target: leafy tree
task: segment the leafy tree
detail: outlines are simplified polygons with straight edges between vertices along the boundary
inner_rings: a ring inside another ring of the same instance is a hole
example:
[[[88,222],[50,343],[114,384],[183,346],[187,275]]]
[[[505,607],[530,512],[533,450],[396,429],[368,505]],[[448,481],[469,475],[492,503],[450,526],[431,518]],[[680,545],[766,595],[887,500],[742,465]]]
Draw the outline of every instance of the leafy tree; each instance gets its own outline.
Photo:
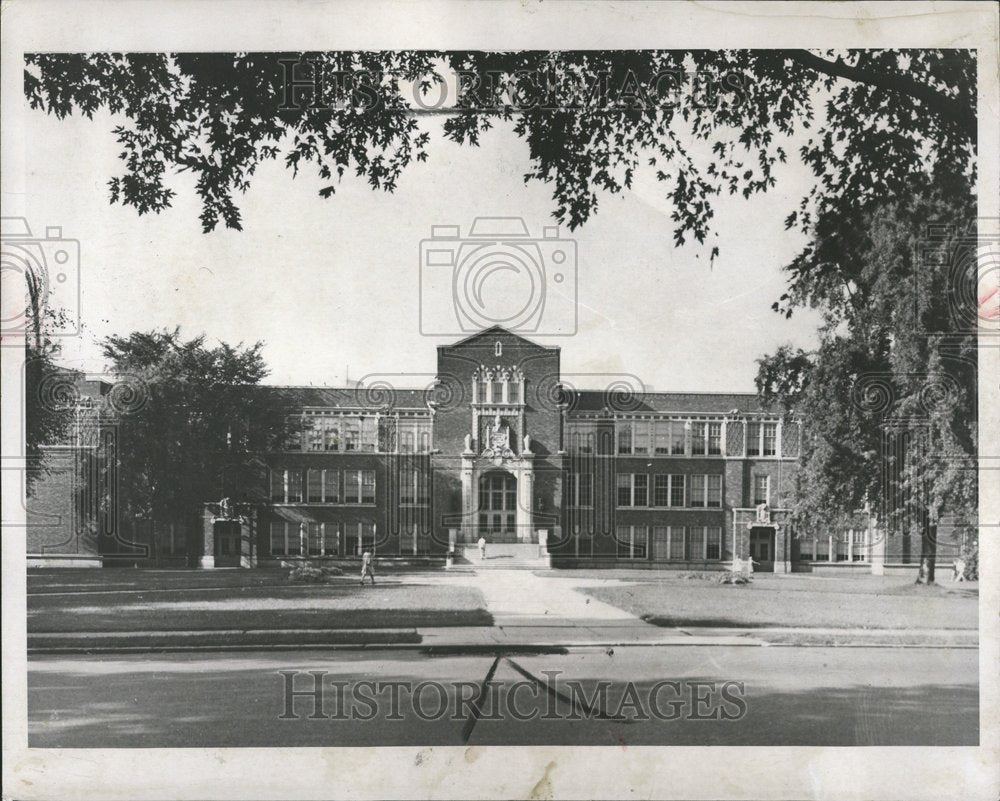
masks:
[[[56,334],[66,323],[66,312],[49,306],[44,296],[44,285],[37,275],[29,271],[25,273],[27,288],[24,377],[25,406],[26,492],[30,496],[39,479],[47,472],[48,466],[44,458],[44,448],[64,441],[73,421],[76,403],[75,383],[78,377],[76,373],[56,364],[61,348]]]
[[[915,176],[897,200],[872,203],[857,216],[829,213],[818,219],[814,237],[802,255],[786,268],[790,289],[773,308],[787,315],[806,305],[823,310],[818,350],[808,353],[785,346],[759,361],[757,387],[765,401],[803,415],[806,432],[793,510],[799,520],[811,526],[831,526],[868,502],[880,513],[882,526],[921,534],[921,558],[927,560],[933,583],[938,520],[946,514],[962,529],[974,531],[976,518],[977,392],[975,269],[976,205],[970,185],[952,175],[931,177]]]
[[[231,495],[235,502],[253,503],[262,499],[263,484],[254,453],[279,447],[292,429],[279,395],[257,387],[268,371],[261,355],[262,344],[208,347],[203,336],[184,341],[177,329],[107,337],[102,349],[117,377],[119,389],[118,439],[113,465],[119,478],[118,520],[174,520],[197,511],[203,502]]]
[[[319,193],[329,198],[344,175],[351,171],[375,188],[392,192],[409,164],[426,159],[430,135],[419,123],[426,110],[410,86],[438,92],[446,74],[458,75],[463,89],[446,110],[446,139],[474,146],[500,120],[514,120],[513,131],[529,145],[530,163],[524,178],[552,184],[556,219],[576,228],[598,209],[599,192],[618,193],[631,184],[640,168],[654,172],[672,201],[676,241],[705,241],[711,232],[712,199],[725,192],[750,197],[774,186],[774,165],[786,161],[785,137],[808,132],[798,156],[814,172],[815,185],[787,221],[810,235],[819,216],[860,210],[876,200],[895,197],[913,174],[935,164],[972,176],[976,137],[976,59],[971,50],[674,50],[670,51],[373,52],[130,54],[27,54],[23,89],[32,107],[63,117],[77,110],[88,116],[106,108],[124,119],[113,131],[122,147],[123,174],[110,180],[111,198],[144,212],[161,212],[174,198],[164,179],[173,169],[195,173],[206,233],[220,222],[239,230],[242,220],[233,196],[246,191],[259,164],[280,157],[293,174],[310,162],[326,184]],[[303,83],[319,79],[319,91],[287,83],[288,76]]]

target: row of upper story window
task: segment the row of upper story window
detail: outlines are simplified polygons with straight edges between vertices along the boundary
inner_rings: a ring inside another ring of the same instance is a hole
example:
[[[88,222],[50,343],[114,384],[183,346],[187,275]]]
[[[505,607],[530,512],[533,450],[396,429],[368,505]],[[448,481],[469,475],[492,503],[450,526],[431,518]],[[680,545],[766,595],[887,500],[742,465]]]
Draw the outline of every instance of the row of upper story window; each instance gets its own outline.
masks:
[[[668,419],[615,420],[613,452],[619,455],[660,456],[721,456],[727,453],[726,426],[738,425],[742,431],[744,423],[739,421],[734,422]],[[740,447],[739,454],[751,457],[775,457],[780,455],[780,430],[777,422],[746,422],[745,447]],[[598,443],[599,423],[572,422],[568,425],[567,442],[569,453],[582,455],[607,453],[610,449]]]
[[[270,469],[270,496],[272,503],[372,504],[376,503],[376,472],[371,470],[301,469]],[[430,485],[429,474],[422,470],[413,469],[400,471],[398,485],[400,504],[428,504],[430,500]]]
[[[393,416],[357,415],[339,415],[335,416],[303,415],[301,421],[299,448],[304,451],[315,452],[371,452],[394,453],[430,453],[432,441],[432,425],[430,420],[425,418],[407,418],[399,419]]]
[[[618,508],[629,507],[722,508],[722,476],[718,474],[666,474],[620,473],[616,477],[615,501]],[[594,506],[593,473],[567,473],[565,491],[566,504],[570,507],[589,508]],[[755,474],[752,480],[753,505],[770,502],[771,492],[771,476]]]

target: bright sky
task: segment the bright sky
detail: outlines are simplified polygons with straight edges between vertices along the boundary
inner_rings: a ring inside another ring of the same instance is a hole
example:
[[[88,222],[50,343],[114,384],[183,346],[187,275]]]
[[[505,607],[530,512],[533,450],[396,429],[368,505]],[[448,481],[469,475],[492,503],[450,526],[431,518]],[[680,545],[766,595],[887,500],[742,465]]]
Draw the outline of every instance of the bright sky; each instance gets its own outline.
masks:
[[[60,121],[37,112],[28,114],[26,215],[35,235],[61,224],[64,236],[80,239],[83,337],[66,342],[65,362],[92,372],[103,368],[95,341],[109,334],[180,325],[184,334],[235,343],[263,340],[272,383],[331,385],[372,374],[414,374],[390,379],[403,386],[424,385],[435,368],[435,347],[461,337],[420,335],[419,245],[435,225],[459,225],[464,236],[477,216],[522,217],[534,236],[552,224],[554,203],[545,184],[523,184],[528,148],[505,127],[489,132],[478,150],[441,140],[439,118],[422,120],[432,135],[429,161],[408,167],[394,195],[371,191],[362,180],[346,176],[336,195],[324,201],[316,193],[321,184],[308,167],[294,180],[279,162],[262,167],[242,201],[244,232],[201,233],[198,200],[187,177],[179,176],[174,207],[158,215],[139,217],[133,209],[109,205],[107,179],[121,172],[110,116]],[[576,386],[598,388],[623,372],[658,390],[752,391],[757,358],[785,342],[811,346],[818,317],[801,312],[788,321],[769,309],[785,288],[780,269],[804,243],[800,235],[784,231],[783,221],[809,187],[808,173],[793,159],[777,173],[777,189],[748,201],[729,197],[717,200],[714,224],[722,254],[709,266],[709,246],[673,247],[670,206],[652,174],[643,176],[631,192],[602,198],[598,213],[581,230],[559,232],[576,241],[579,328],[572,337],[527,336],[544,344],[562,346],[562,370]]]

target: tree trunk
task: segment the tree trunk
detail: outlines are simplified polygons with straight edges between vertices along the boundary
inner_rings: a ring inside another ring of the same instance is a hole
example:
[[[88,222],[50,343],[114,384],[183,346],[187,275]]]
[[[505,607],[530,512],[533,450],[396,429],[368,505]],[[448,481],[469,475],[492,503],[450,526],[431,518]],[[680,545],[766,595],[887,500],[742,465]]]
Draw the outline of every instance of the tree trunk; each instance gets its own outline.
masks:
[[[918,574],[918,583],[935,584],[935,578],[936,554],[937,538],[937,524],[928,520],[923,529],[921,544],[921,568]],[[923,568],[926,564],[926,575],[922,577]]]

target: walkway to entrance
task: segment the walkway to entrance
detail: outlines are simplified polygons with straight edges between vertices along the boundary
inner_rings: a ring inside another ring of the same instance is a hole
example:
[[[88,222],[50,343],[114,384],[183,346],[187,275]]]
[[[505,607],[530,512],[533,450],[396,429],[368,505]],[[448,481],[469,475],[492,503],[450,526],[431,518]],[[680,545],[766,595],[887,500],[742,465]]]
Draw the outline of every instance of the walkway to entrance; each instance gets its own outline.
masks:
[[[455,576],[452,580],[478,589],[483,594],[488,611],[493,615],[496,625],[537,625],[542,622],[548,625],[583,625],[602,622],[618,625],[633,623],[643,626],[647,625],[623,610],[588,597],[575,588],[627,583],[612,579],[607,580],[544,576],[523,570],[491,570],[482,574]]]

